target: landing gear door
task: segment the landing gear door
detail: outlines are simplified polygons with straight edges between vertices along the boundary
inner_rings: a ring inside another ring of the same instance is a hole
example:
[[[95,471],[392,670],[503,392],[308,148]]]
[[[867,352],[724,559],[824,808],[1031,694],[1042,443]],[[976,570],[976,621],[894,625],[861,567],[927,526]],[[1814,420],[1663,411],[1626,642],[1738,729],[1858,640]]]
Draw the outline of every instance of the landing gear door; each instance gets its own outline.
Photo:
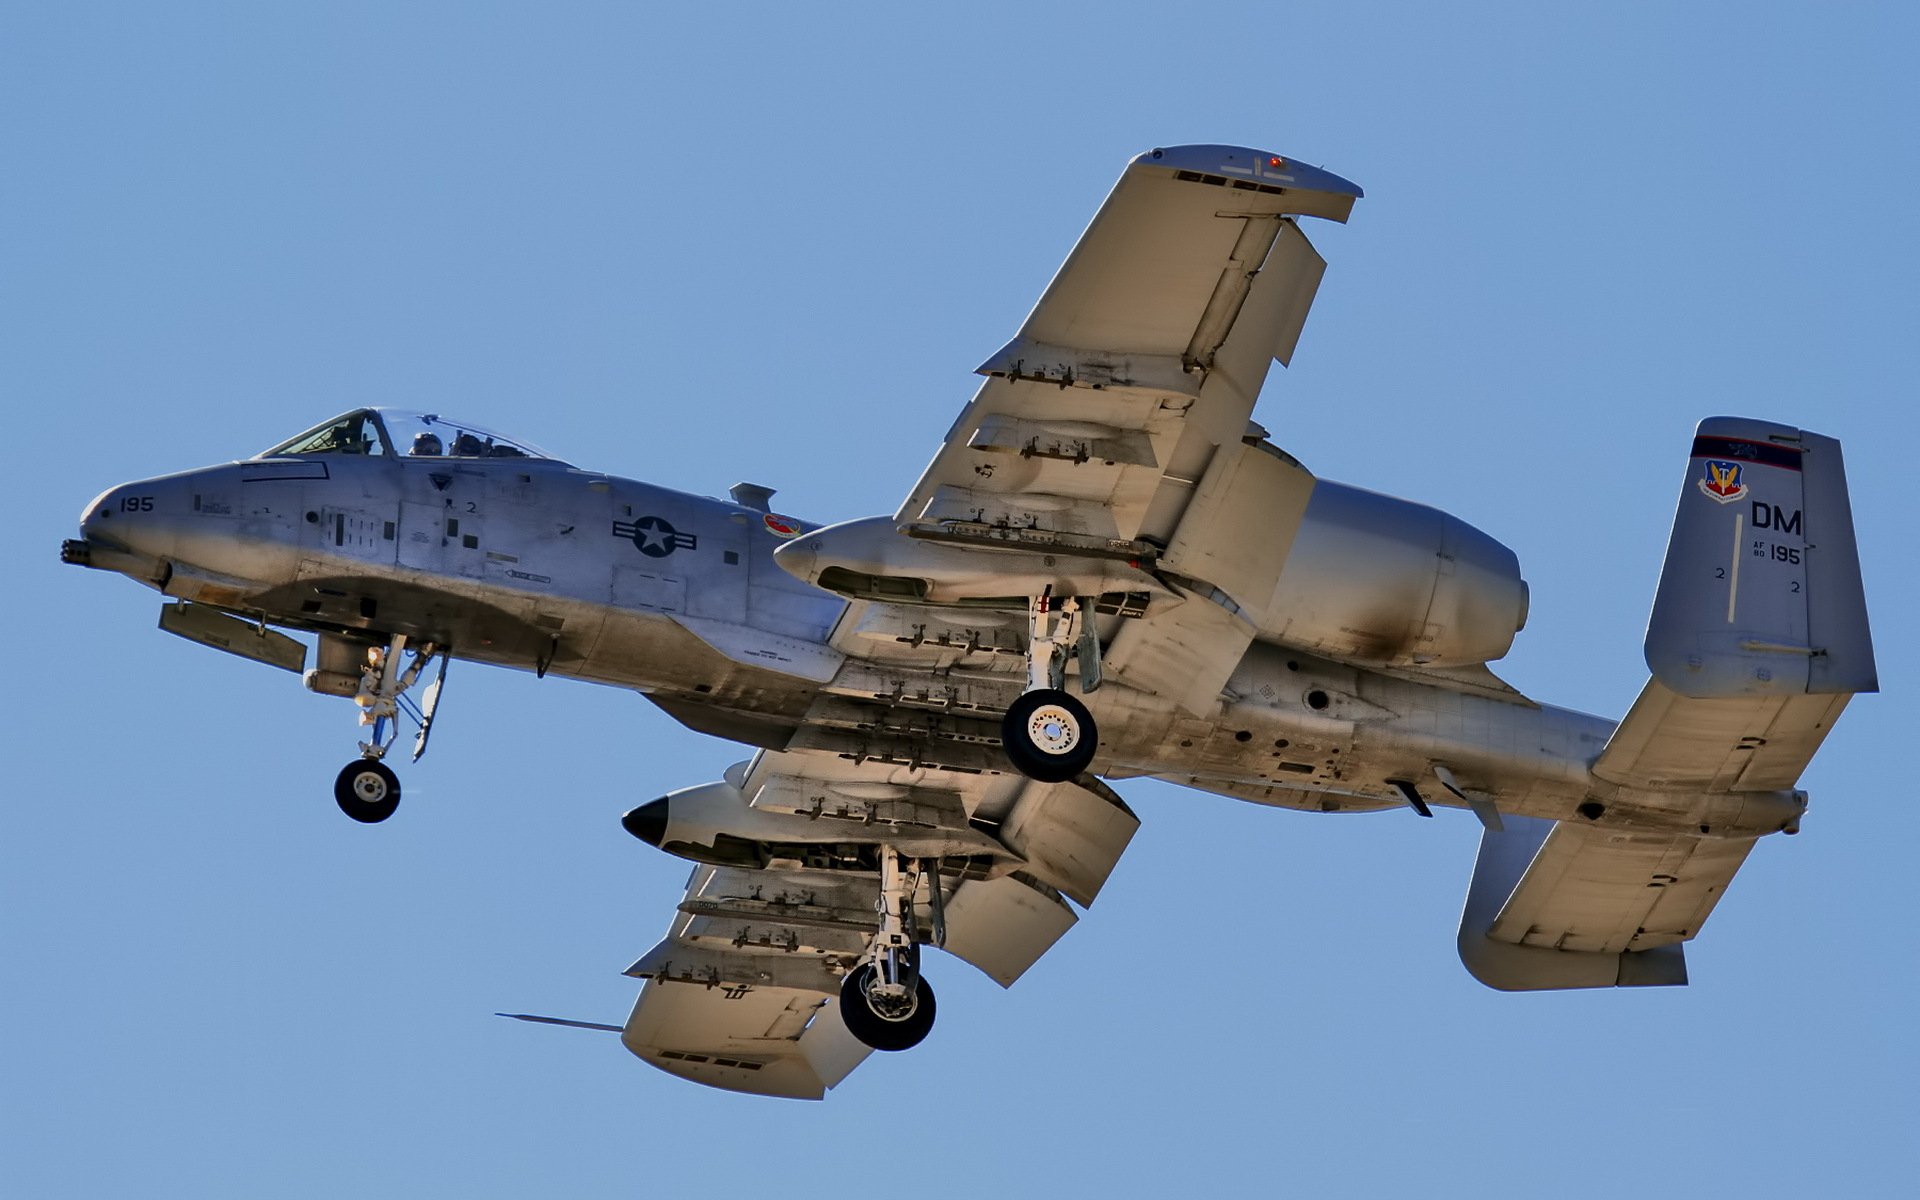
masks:
[[[423,755],[427,747],[438,702],[443,691],[450,654],[443,648],[439,653],[440,662],[436,677],[426,690],[421,701],[421,717],[411,757],[412,761],[417,762]]]

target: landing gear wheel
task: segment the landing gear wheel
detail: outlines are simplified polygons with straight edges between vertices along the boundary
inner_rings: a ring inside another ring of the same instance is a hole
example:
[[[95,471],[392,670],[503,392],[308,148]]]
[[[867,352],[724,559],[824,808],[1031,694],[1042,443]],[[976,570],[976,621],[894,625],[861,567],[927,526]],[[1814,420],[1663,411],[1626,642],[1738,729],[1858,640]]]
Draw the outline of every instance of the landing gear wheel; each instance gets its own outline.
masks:
[[[334,791],[336,803],[347,816],[364,823],[376,823],[386,820],[396,811],[401,797],[401,785],[394,772],[378,760],[361,758],[349,763],[337,776]]]
[[[840,1012],[843,1022],[856,1039],[874,1049],[885,1051],[902,1051],[919,1044],[931,1030],[935,1017],[935,997],[925,978],[917,978],[914,997],[891,1003],[885,998],[871,995],[869,989],[876,977],[873,965],[867,962],[844,976],[840,994]]]
[[[1084,772],[1093,760],[1098,745],[1096,723],[1084,705],[1064,690],[1038,689],[1022,694],[1008,709],[1002,725],[1003,744],[1007,757],[1020,773],[1041,782],[1067,782]]]

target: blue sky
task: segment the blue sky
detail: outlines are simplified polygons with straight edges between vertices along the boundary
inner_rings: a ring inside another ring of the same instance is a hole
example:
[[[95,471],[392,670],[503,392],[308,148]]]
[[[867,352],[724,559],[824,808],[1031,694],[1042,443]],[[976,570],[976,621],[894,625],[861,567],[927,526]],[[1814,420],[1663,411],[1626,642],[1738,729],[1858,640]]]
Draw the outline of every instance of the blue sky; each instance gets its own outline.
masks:
[[[5,477],[14,717],[0,878],[7,1020],[0,1024],[0,1179],[16,1195],[608,1196],[681,1190],[835,1196],[885,1178],[919,1195],[1147,1194],[1195,1185],[1295,1195],[1906,1195],[1919,1119],[1912,767],[1913,502],[1917,19],[1898,5],[763,5],[14,5],[0,20],[0,369],[15,448]],[[1689,989],[1507,997],[1472,982],[1452,946],[1478,829],[1466,814],[1305,817],[1148,784],[1122,788],[1146,824],[1090,916],[1008,993],[953,960],[940,967],[941,1027],[914,1053],[872,1061],[815,1107],[712,1093],[648,1069],[604,1035],[500,1022],[495,1009],[623,1020],[635,987],[618,973],[665,930],[686,870],[619,831],[620,812],[744,757],[621,692],[457,665],[431,755],[406,773],[407,806],[381,828],[344,821],[327,792],[356,737],[346,705],[155,631],[156,596],[55,561],[86,499],[112,483],[252,453],[341,409],[376,401],[464,415],[588,465],[709,495],[742,478],[778,487],[784,509],[820,521],[891,511],[1131,154],[1191,140],[1250,144],[1321,164],[1367,188],[1349,228],[1309,228],[1330,267],[1292,368],[1270,378],[1258,417],[1316,473],[1446,506],[1516,548],[1534,593],[1531,624],[1499,671],[1538,699],[1617,716],[1645,678],[1638,650],[1693,423],[1717,412],[1795,422],[1845,441],[1885,694],[1856,701],[1803,781],[1815,804],[1800,837],[1763,842],[1692,951]]]

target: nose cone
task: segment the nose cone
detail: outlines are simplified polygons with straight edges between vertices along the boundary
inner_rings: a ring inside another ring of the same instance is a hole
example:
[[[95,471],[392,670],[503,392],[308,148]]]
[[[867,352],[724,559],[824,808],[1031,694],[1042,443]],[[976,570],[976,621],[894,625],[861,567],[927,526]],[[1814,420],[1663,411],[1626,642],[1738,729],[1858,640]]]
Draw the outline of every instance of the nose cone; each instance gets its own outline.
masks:
[[[80,530],[83,540],[104,548],[155,559],[173,555],[184,502],[174,476],[136,481],[108,489],[91,502],[80,516]]]
[[[136,483],[107,490],[88,504],[79,517],[80,539],[63,541],[60,557],[64,563],[121,573],[158,586],[165,581],[169,569],[153,545],[151,497],[139,491]]]
[[[104,541],[113,530],[112,518],[126,488],[110,488],[92,500],[80,513],[78,523],[81,536],[88,541]]]
[[[816,583],[819,569],[819,544],[816,537],[810,535],[782,544],[774,549],[773,556],[775,563],[788,573],[803,582]]]
[[[661,798],[635,808],[622,817],[622,825],[631,835],[657,848],[661,845],[667,826],[669,814],[669,802],[667,798]]]

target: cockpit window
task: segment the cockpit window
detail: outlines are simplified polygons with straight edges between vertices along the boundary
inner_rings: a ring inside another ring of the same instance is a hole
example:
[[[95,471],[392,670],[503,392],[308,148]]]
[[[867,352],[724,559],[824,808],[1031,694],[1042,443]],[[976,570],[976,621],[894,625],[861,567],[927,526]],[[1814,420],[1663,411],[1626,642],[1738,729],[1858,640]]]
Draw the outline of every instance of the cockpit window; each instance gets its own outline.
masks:
[[[263,453],[258,457],[328,454],[385,454],[389,452],[380,424],[372,410],[360,410],[335,419],[302,434]]]
[[[363,409],[326,423],[262,453],[259,457],[344,453],[389,455],[409,459],[453,459],[503,458],[552,460],[552,456],[527,443],[508,439],[478,426],[429,414],[389,409]]]

